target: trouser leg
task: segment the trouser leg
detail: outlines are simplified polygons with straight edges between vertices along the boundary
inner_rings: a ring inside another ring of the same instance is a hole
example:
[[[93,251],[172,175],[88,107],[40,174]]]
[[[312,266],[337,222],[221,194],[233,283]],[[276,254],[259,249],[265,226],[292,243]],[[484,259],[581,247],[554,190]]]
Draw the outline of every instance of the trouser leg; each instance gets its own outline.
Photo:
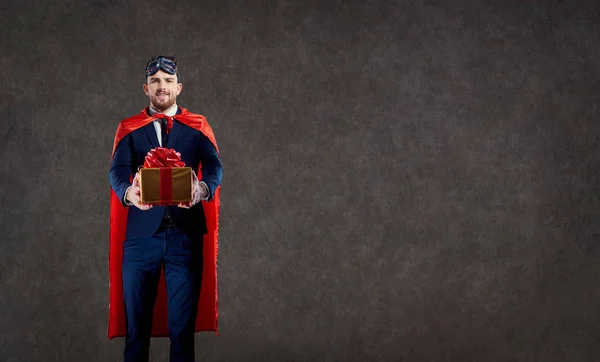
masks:
[[[149,351],[154,303],[156,299],[157,288],[160,275],[162,259],[162,253],[164,249],[164,237],[162,241],[159,234],[148,238],[136,238],[127,240],[124,244],[123,262],[122,266],[124,299],[126,320],[126,330],[124,356],[124,362],[147,362],[149,358]]]
[[[201,285],[203,261],[202,255],[203,247],[203,239],[191,239],[176,229],[168,229],[167,248],[164,260],[165,274],[168,295],[169,331],[169,336],[171,344],[170,351],[170,362],[194,362],[194,331]]]

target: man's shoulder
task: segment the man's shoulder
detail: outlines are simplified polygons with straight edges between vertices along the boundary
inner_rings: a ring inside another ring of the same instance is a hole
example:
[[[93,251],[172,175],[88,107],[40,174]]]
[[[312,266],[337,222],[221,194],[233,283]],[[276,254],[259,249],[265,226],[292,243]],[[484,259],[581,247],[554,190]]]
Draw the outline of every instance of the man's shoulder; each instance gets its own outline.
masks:
[[[124,119],[120,121],[116,131],[115,139],[113,149],[117,147],[116,146],[124,137],[133,132],[143,127],[152,121],[152,117],[150,117],[143,109],[143,111],[133,116]]]
[[[145,109],[140,112],[140,113],[121,120],[118,126],[118,130],[127,133],[131,132],[143,127],[151,122],[153,118],[147,114]]]
[[[202,114],[189,111],[188,109],[183,107],[179,107],[179,112],[174,117],[174,118],[181,117],[185,118],[201,120],[206,121],[206,117]]]
[[[208,138],[216,148],[216,141],[214,133],[205,116],[198,114],[190,112],[186,108],[181,108],[180,117],[175,116],[175,119],[177,119],[182,123],[187,126],[198,131]]]
[[[204,131],[205,129],[210,127],[205,116],[201,114],[191,112],[185,108],[180,107],[180,112],[173,117],[178,120],[182,123],[190,127],[200,131]]]

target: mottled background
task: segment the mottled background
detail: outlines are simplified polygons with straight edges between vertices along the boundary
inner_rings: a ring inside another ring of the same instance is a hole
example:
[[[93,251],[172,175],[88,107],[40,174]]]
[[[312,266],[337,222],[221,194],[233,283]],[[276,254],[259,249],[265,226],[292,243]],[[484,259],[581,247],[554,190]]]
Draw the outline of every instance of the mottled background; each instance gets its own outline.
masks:
[[[219,268],[220,336],[207,332],[196,335],[198,361],[597,361],[600,350],[600,301],[599,192],[600,6],[594,1],[199,1],[60,1],[22,0],[2,2],[0,20],[1,183],[0,302],[0,361],[119,361],[124,339],[107,340],[109,162],[117,121],[137,113],[148,103],[142,89],[146,60],[161,53],[177,55],[185,85],[178,104],[208,117],[219,142],[224,170]],[[151,347],[152,361],[167,361],[168,339],[156,339]]]

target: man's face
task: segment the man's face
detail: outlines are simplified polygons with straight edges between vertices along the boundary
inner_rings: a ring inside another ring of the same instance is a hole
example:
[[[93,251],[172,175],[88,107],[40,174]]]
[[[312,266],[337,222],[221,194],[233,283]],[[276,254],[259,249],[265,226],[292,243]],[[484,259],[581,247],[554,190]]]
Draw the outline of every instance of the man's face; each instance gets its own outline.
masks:
[[[160,70],[157,73],[151,76],[147,77],[147,83],[143,86],[145,94],[149,97],[152,107],[156,109],[157,111],[162,112],[170,108],[176,102],[176,98],[182,90],[182,84],[177,82],[177,75],[172,75]]]

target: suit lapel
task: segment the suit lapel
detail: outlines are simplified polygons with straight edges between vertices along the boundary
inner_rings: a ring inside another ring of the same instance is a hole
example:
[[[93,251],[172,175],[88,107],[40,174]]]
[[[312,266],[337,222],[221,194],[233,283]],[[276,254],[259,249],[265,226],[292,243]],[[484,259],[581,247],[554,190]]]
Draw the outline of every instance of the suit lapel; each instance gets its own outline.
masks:
[[[182,127],[182,124],[178,121],[174,120],[172,129],[171,129],[167,138],[167,145],[162,147],[174,148],[178,135]],[[173,116],[176,118],[177,116],[178,115]]]
[[[144,129],[152,146],[155,148],[160,146],[157,135],[156,130],[154,125],[154,121],[153,121],[143,127],[145,128]]]

